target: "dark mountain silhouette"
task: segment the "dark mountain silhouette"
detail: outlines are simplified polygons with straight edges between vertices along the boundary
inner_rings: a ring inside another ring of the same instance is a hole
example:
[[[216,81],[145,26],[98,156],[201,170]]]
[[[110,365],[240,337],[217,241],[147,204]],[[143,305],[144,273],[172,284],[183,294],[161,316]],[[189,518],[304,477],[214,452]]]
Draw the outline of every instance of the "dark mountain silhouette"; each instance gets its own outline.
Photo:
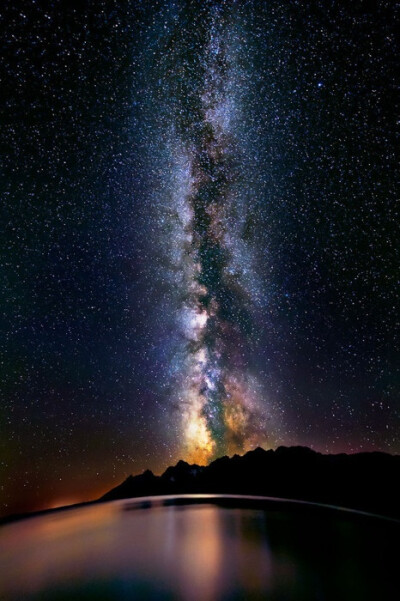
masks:
[[[280,447],[274,451],[258,448],[241,456],[235,455],[231,458],[224,456],[214,461],[207,467],[189,464],[181,460],[174,466],[169,468],[160,476],[156,476],[149,470],[138,476],[129,476],[124,482],[101,497],[100,501],[155,495],[209,493],[258,495],[302,500],[335,505],[400,518],[400,494],[398,484],[398,477],[400,470],[400,457],[378,452],[352,454],[324,455],[305,447]]]

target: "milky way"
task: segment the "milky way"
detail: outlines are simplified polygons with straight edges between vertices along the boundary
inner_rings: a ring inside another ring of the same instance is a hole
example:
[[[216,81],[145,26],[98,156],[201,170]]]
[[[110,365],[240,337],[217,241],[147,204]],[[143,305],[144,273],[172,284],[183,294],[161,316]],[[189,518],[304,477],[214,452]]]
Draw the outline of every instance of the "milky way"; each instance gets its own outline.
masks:
[[[219,10],[213,10],[198,58],[202,79],[193,105],[197,109],[186,113],[175,106],[172,130],[174,148],[179,149],[179,162],[177,166],[177,188],[173,198],[172,217],[178,221],[178,231],[174,239],[176,251],[176,270],[183,276],[179,284],[181,305],[178,310],[177,324],[182,334],[182,347],[176,361],[181,362],[181,377],[175,399],[182,414],[182,449],[188,459],[203,463],[226,452],[232,453],[268,443],[265,410],[258,399],[259,389],[250,360],[255,325],[252,310],[256,302],[247,283],[252,274],[244,261],[249,249],[241,247],[246,210],[240,199],[244,182],[238,183],[240,157],[235,138],[235,121],[243,107],[236,106],[234,94],[238,76],[236,60],[238,37],[225,21]]]

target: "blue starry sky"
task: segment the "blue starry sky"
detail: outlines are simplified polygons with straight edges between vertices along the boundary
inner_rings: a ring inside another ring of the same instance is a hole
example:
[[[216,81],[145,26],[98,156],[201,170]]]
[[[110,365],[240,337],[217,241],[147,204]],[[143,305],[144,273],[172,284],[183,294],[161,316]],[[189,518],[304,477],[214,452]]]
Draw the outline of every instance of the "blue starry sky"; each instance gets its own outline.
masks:
[[[400,451],[398,358],[399,268],[398,189],[399,83],[396,70],[400,5],[393,1],[270,0],[74,1],[4,0],[0,11],[1,278],[0,325],[0,501],[2,514],[93,498],[128,475],[151,467],[157,474],[181,458],[205,463],[220,455],[244,452],[253,446],[307,445],[321,452]]]

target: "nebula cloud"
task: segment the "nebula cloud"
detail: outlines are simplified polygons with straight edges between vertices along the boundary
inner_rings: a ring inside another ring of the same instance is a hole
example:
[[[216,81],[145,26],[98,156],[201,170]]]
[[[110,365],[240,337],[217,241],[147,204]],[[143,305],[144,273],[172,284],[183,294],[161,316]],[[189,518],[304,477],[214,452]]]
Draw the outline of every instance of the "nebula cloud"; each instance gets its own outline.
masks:
[[[224,453],[242,452],[259,445],[269,445],[268,416],[264,399],[251,362],[252,340],[256,334],[255,309],[257,303],[256,274],[252,266],[251,249],[246,243],[243,228],[244,207],[241,195],[244,185],[239,176],[240,151],[235,126],[241,109],[234,92],[240,72],[237,63],[237,37],[230,29],[229,23],[216,9],[209,14],[207,31],[203,33],[202,44],[196,44],[197,78],[189,97],[186,89],[179,94],[174,90],[174,104],[169,116],[169,146],[174,176],[171,206],[166,218],[173,223],[172,242],[169,246],[177,295],[176,325],[180,335],[177,353],[172,360],[176,381],[172,395],[180,415],[179,434],[184,455],[188,460],[203,464]],[[174,69],[183,72],[188,59],[175,59]]]

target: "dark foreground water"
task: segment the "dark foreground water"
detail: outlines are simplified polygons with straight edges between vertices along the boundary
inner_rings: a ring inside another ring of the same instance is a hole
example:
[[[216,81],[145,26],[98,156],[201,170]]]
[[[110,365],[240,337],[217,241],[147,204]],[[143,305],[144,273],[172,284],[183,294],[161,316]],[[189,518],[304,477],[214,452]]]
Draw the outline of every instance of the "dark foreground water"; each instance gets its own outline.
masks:
[[[168,497],[114,502],[84,507],[35,517],[0,527],[0,600],[92,600],[137,599],[194,601],[266,599],[270,600],[343,601],[396,599],[400,589],[398,554],[399,526],[396,522],[315,507],[244,498],[186,496],[172,499]]]

